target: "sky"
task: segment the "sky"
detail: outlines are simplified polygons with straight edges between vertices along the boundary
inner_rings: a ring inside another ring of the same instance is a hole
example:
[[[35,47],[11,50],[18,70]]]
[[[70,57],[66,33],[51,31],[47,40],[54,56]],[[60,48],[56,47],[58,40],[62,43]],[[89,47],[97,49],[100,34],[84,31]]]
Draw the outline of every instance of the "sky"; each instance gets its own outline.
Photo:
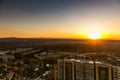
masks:
[[[92,33],[99,33],[102,37],[104,39],[120,39],[120,0],[0,0],[0,38],[7,37],[29,38],[79,38],[84,39],[88,38],[88,35]]]

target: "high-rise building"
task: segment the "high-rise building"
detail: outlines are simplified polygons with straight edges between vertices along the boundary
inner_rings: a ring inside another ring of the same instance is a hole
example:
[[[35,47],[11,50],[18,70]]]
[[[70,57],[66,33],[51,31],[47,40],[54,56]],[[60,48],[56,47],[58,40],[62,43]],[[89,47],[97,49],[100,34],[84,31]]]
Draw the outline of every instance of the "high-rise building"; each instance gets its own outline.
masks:
[[[57,77],[58,80],[63,80],[64,78],[63,74],[64,76],[64,68],[63,70],[64,66],[64,61],[62,60],[58,60],[58,68],[57,66],[58,72],[57,71],[58,77],[57,75],[58,79]]]
[[[94,62],[88,62],[83,64],[85,65],[84,68],[85,68],[84,72],[85,70],[84,74],[85,78],[84,76],[85,79],[83,80],[94,80],[95,77],[94,74],[95,76],[94,72],[95,68],[94,70],[95,66],[94,68]]]
[[[110,65],[102,64],[95,64],[96,70],[96,74],[95,72],[96,78],[96,80],[112,80],[112,75],[111,66]]]
[[[58,68],[57,75],[58,73],[57,77],[58,76],[57,80],[120,80],[120,68],[118,67],[112,66],[108,64],[104,64],[99,62],[88,61],[84,61],[71,59],[66,59],[62,60],[58,60]]]
[[[74,80],[74,60],[73,59],[67,60],[69,59],[65,59],[64,62],[64,80]]]
[[[58,76],[58,80],[74,80],[74,60],[72,59],[65,59],[63,60],[58,60],[58,73],[57,71]]]
[[[112,80],[120,80],[120,68],[116,66],[113,66],[112,69]]]
[[[84,63],[79,60],[75,60],[74,67],[75,67],[74,69],[75,73],[74,71],[75,79],[76,80],[84,80]]]

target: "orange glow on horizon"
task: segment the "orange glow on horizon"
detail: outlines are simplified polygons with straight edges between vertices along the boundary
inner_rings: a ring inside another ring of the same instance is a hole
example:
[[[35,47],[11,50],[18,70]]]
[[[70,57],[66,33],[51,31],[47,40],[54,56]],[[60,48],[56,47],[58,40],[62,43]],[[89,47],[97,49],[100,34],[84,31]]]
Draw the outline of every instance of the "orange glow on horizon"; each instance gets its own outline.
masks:
[[[101,39],[102,37],[103,36],[99,33],[97,32],[93,32],[89,34],[88,37],[88,38],[93,39]]]
[[[22,33],[12,32],[8,32],[6,31],[7,32],[2,32],[1,30],[0,34],[1,32],[0,37],[0,38],[9,37],[24,38],[63,38],[78,39],[93,39],[91,40],[101,39],[116,40],[120,40],[120,35],[118,34],[110,33],[112,34],[108,33],[103,33],[97,30],[98,31],[94,31],[90,30],[92,31],[87,33],[82,34],[78,33],[75,34],[71,33],[60,33],[62,32],[54,33],[56,32],[52,33],[47,32],[49,33],[35,33],[37,34],[33,33],[35,34],[31,33]]]

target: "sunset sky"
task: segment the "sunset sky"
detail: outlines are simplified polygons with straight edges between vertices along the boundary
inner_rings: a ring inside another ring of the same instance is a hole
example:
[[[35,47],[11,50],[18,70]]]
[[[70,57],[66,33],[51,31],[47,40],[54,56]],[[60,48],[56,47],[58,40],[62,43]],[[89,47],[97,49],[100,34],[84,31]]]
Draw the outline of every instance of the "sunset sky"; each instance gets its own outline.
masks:
[[[88,35],[92,33],[99,33],[102,37],[102,39],[120,39],[120,0],[0,0],[0,36],[1,38],[6,37],[11,37],[30,38],[80,38],[85,39],[83,38],[88,38]]]

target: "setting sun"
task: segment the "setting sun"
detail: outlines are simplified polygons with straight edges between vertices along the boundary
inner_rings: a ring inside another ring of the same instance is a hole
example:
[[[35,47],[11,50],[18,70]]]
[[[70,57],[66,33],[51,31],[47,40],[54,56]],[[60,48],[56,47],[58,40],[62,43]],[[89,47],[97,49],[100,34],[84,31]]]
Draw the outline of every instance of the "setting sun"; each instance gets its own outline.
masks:
[[[88,37],[88,38],[93,39],[98,39],[102,38],[101,34],[97,32],[93,32],[89,34]]]

